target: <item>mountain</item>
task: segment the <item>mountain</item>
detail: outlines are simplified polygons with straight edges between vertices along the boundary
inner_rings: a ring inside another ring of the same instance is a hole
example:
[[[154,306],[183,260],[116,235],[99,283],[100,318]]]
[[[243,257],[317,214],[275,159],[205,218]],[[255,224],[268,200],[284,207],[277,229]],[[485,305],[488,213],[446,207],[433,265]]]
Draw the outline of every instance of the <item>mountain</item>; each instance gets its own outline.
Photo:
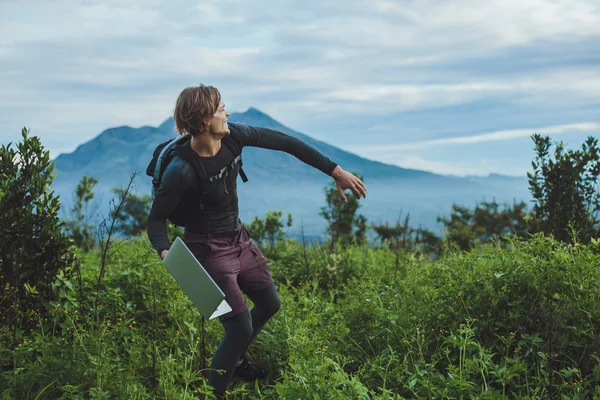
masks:
[[[470,206],[481,200],[495,198],[502,203],[529,199],[526,179],[493,175],[486,177],[457,177],[404,168],[366,159],[288,128],[255,108],[250,108],[246,112],[230,114],[229,121],[274,129],[295,137],[317,149],[345,169],[361,176],[367,188],[367,198],[360,200],[359,212],[374,223],[393,222],[410,212],[412,225],[439,231],[437,216],[450,214],[452,202]],[[250,223],[255,216],[264,217],[267,210],[279,210],[292,214],[294,222],[290,234],[299,234],[302,222],[306,236],[321,236],[326,225],[319,213],[321,207],[325,206],[324,188],[333,179],[284,152],[248,147],[243,149],[244,169],[250,179],[246,184],[239,180],[240,217],[244,223]],[[57,176],[53,187],[61,197],[64,210],[71,207],[74,188],[83,175],[96,177],[99,182],[97,189],[101,211],[107,212],[111,186],[125,186],[132,172],[139,171],[135,186],[138,193],[150,193],[150,177],[145,175],[145,170],[155,148],[158,144],[176,136],[174,121],[169,118],[157,127],[145,126],[137,128],[124,126],[107,129],[69,154],[61,154],[55,159]]]
[[[341,165],[344,169],[349,171],[353,170],[360,171],[360,174],[366,178],[375,178],[379,179],[386,178],[392,179],[437,178],[438,176],[428,172],[406,169],[366,159],[293,130],[285,126],[258,110],[252,107],[243,113],[232,113],[228,119],[232,122],[236,122],[273,129],[295,137],[310,145]],[[244,157],[244,167],[249,166],[249,171],[253,168],[262,169],[272,166],[279,170],[284,166],[288,173],[273,175],[266,170],[267,176],[272,178],[296,181],[300,179],[306,179],[310,181],[324,177],[321,172],[301,162],[286,153],[254,148],[244,148],[244,155],[250,154]],[[158,127],[165,132],[175,132],[174,120],[170,118]]]

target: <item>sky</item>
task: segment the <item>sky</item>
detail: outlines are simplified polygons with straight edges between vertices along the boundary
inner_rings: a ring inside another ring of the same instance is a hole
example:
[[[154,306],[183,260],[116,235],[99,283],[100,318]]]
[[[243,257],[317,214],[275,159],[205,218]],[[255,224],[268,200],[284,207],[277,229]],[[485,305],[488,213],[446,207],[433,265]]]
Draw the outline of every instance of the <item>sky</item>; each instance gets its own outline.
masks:
[[[23,126],[39,137],[54,159],[114,126],[157,126],[172,115],[175,100],[183,88],[201,83],[218,87],[230,112],[245,112],[250,106],[261,110],[288,127],[371,160],[422,170],[463,176],[496,173],[525,177],[534,156],[532,133],[547,134],[571,148],[578,148],[588,136],[600,137],[600,2],[596,0],[468,0],[446,1],[420,0],[310,0],[298,1],[237,0],[217,1],[169,0],[53,0],[0,0],[0,145],[19,142]]]

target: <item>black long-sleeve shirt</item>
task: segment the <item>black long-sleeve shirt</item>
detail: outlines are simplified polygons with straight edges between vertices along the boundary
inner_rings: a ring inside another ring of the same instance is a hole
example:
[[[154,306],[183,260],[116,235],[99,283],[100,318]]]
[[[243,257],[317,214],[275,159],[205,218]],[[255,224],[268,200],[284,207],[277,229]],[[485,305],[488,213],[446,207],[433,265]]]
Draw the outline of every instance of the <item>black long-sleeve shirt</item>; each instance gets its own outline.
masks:
[[[168,250],[170,246],[167,234],[166,221],[168,217],[181,201],[183,205],[186,229],[192,232],[220,234],[234,231],[238,224],[238,215],[237,178],[239,171],[239,162],[231,171],[227,168],[235,158],[229,147],[222,144],[217,154],[211,157],[203,157],[192,151],[202,162],[209,177],[220,176],[203,185],[194,168],[180,157],[175,156],[166,168],[160,185],[155,194],[148,220],[147,233],[152,244],[159,255],[164,250]],[[272,129],[262,128],[236,123],[228,123],[230,134],[221,140],[234,140],[241,149],[247,146],[283,151],[294,156],[303,162],[330,176],[337,165],[314,148],[298,139]],[[188,141],[185,146],[191,146]]]

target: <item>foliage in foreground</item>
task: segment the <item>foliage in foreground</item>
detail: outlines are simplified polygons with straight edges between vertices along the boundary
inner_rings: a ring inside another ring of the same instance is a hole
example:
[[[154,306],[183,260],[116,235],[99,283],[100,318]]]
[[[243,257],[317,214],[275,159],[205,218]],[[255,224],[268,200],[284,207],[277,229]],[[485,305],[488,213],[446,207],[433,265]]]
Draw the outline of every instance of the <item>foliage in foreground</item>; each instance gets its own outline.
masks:
[[[471,252],[447,252],[436,262],[404,253],[395,281],[391,278],[396,256],[387,250],[354,246],[333,255],[319,247],[310,247],[303,258],[304,248],[291,241],[280,242],[270,262],[282,299],[282,309],[266,327],[250,350],[250,357],[265,364],[271,371],[270,379],[255,385],[237,382],[230,388],[231,398],[282,399],[415,399],[600,398],[599,336],[600,308],[600,258],[596,245],[564,245],[541,235],[528,241],[512,240],[501,248],[491,244]],[[206,321],[206,347],[208,359],[203,363],[201,352],[202,325],[200,316],[158,259],[145,238],[125,245],[111,260],[101,286],[97,312],[92,312],[99,261],[98,253],[88,253],[82,263],[82,282],[60,275],[53,284],[55,298],[45,311],[20,309],[18,325],[0,327],[0,396],[4,399],[81,399],[85,398],[174,399],[213,398],[201,368],[207,368],[223,331],[217,321]]]
[[[408,241],[408,224],[379,232],[383,248],[362,248],[366,219],[354,217],[357,207],[332,203],[337,197],[327,195],[331,246],[305,248],[292,242],[270,240],[269,261],[280,290],[284,307],[251,347],[251,357],[266,363],[272,372],[270,380],[252,385],[236,384],[231,390],[233,398],[384,399],[417,398],[600,398],[600,380],[598,327],[599,265],[597,230],[598,194],[594,185],[600,172],[595,141],[589,140],[583,154],[556,152],[557,162],[547,160],[549,142],[538,148],[542,175],[529,176],[538,205],[534,217],[523,215],[520,205],[500,214],[493,203],[469,215],[456,207],[456,217],[446,222],[449,240],[467,252],[444,248],[438,262],[424,258],[397,243]],[[157,258],[146,239],[109,245],[117,227],[114,217],[101,239],[102,249],[82,254],[73,264],[71,247],[55,215],[60,203],[47,188],[53,177],[47,153],[37,138],[26,137],[16,152],[4,146],[0,150],[0,204],[3,214],[4,251],[0,251],[2,266],[0,308],[0,394],[3,399],[46,398],[212,398],[204,374],[210,361],[203,356],[201,343],[206,339],[208,358],[214,352],[222,333],[217,321],[209,322],[205,331],[198,313]],[[491,233],[527,233],[528,220],[569,245],[539,235],[528,241],[506,237],[501,244],[480,245]],[[115,210],[127,211],[117,222],[137,227],[132,235],[139,233],[144,223],[131,223],[145,218],[147,199],[127,209],[127,189]],[[278,232],[283,225],[263,226],[264,232]],[[584,238],[586,245],[577,244],[576,237]],[[81,217],[83,208],[73,210]]]
[[[50,160],[49,152],[44,149],[39,138],[31,135],[24,127],[21,134],[23,140],[14,149],[11,143],[0,148],[0,324],[11,323],[16,317],[13,311],[15,305],[35,309],[39,307],[42,299],[48,300],[52,294],[49,285],[58,271],[71,269],[75,255],[71,248],[71,240],[63,231],[63,224],[58,215],[61,200],[50,190],[54,177],[54,165]]]
[[[533,172],[527,174],[532,194],[535,201],[534,212],[536,218],[533,224],[535,231],[553,235],[557,239],[564,242],[571,242],[571,231],[575,230],[580,239],[587,242],[591,238],[600,236],[600,193],[599,189],[600,169],[600,150],[597,137],[589,136],[580,149],[565,151],[565,145],[561,142],[557,143],[552,155],[550,151],[551,145],[550,137],[536,134],[532,136],[535,145],[536,159],[532,162]]]

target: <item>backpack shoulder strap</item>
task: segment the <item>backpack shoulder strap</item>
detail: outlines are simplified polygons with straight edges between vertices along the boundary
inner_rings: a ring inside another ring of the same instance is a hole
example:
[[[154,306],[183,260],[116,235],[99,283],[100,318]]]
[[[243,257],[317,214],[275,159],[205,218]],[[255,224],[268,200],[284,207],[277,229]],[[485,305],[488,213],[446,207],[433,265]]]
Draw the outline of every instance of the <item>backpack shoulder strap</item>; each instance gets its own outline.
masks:
[[[160,179],[163,171],[168,163],[168,156],[170,151],[177,145],[184,142],[189,139],[185,136],[178,136],[178,137],[162,143],[157,146],[153,154],[153,157],[146,171],[147,175],[151,176],[153,184],[156,185],[160,182]]]
[[[208,181],[208,176],[204,165],[196,155],[194,151],[190,147],[186,145],[181,145],[174,148],[174,154],[180,157],[193,167],[203,183]]]
[[[233,162],[234,163],[239,160],[240,164],[240,168],[239,173],[244,183],[248,181],[248,179],[245,173],[242,168],[243,164],[241,154],[242,150],[238,143],[229,136],[224,137],[221,142],[224,143],[236,157]]]
[[[151,177],[155,176],[154,175],[154,171],[158,160],[158,156],[165,146],[171,142],[171,140],[169,140],[159,144],[155,149],[153,153],[152,157],[146,169],[146,174]]]

